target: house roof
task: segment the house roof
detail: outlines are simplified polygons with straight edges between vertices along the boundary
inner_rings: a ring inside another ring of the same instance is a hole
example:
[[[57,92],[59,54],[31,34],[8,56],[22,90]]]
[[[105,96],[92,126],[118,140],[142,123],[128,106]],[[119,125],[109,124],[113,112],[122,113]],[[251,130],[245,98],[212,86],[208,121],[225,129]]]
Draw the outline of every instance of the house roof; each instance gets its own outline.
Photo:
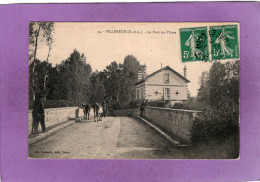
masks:
[[[134,84],[136,85],[146,81],[147,79],[153,76],[158,73],[162,70],[166,70],[167,69],[171,70],[173,72],[187,83],[191,82],[190,81],[180,74],[170,67],[168,66],[167,66],[163,68],[158,70],[147,76],[146,77],[146,78],[141,80]]]

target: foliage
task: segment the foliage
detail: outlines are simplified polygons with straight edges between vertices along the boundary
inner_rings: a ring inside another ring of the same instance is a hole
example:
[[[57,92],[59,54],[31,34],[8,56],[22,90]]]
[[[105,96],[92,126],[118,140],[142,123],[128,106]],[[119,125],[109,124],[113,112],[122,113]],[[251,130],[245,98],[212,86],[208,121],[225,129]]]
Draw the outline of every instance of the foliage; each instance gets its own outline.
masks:
[[[30,103],[33,102],[33,91],[40,94],[45,96],[47,100],[61,100],[65,100],[71,105],[79,105],[83,102],[89,101],[90,95],[90,84],[91,66],[86,63],[86,58],[84,54],[80,54],[77,50],[74,50],[72,54],[64,61],[60,64],[54,67],[49,63],[45,61],[41,62],[36,59],[35,63],[36,63],[35,71],[37,74],[33,77],[33,68],[34,66],[32,62],[29,67],[30,72],[29,87],[29,99]],[[47,69],[48,73],[47,86],[45,90],[44,87],[45,69]],[[31,83],[34,81],[34,85]]]
[[[201,77],[200,80],[200,86],[201,84],[198,94],[198,102],[200,102],[213,108],[219,109],[217,108],[228,99],[231,99],[237,106],[239,103],[239,61],[234,61],[236,62],[228,62],[224,64],[222,64],[219,62],[214,62],[209,72],[210,73],[204,72],[203,72]]]
[[[52,48],[53,39],[52,34],[54,31],[54,23],[52,22],[31,22],[29,25],[29,60],[31,61],[35,61],[36,59],[37,48],[40,40],[40,42],[41,42],[45,41],[46,45],[51,48]]]
[[[203,141],[207,142],[213,139],[218,139],[216,140],[222,141],[224,140],[231,135],[238,135],[239,133],[239,112],[238,108],[234,109],[231,109],[230,105],[231,104],[227,102],[222,104],[222,106],[217,109],[213,110],[209,110],[204,112],[199,113],[196,118],[193,125],[192,134],[193,143],[195,144]]]
[[[91,85],[90,90],[91,90],[90,94],[91,96],[89,100],[91,104],[94,104],[95,102],[102,103],[104,101],[105,95],[105,89],[102,81],[100,76],[98,72],[94,72],[91,76],[91,83],[90,81]]]
[[[161,101],[151,101],[147,103],[147,106],[156,107],[168,107],[168,106],[170,103],[170,101],[165,101],[159,100]]]
[[[44,40],[49,49],[48,55],[45,61],[48,62],[48,59],[50,55],[50,52],[52,48],[53,41],[52,34],[54,31],[54,23],[52,22],[31,22],[29,25],[29,61],[31,65],[30,76],[31,82],[29,83],[33,86],[31,86],[30,91],[32,94],[32,98],[34,101],[35,93],[40,91],[36,90],[42,86],[36,85],[38,84],[37,80],[38,78],[37,74],[44,74],[43,84],[43,88],[44,92],[46,92],[47,86],[46,84],[48,75],[47,76],[48,70],[48,68],[43,65],[40,66],[43,68],[42,73],[37,72],[36,68],[40,61],[36,59],[38,44],[39,46],[39,41],[41,42]]]
[[[203,72],[201,78],[201,87],[200,87],[197,99],[195,103],[200,104],[200,106],[204,112],[200,113],[197,117],[194,123],[192,132],[194,143],[201,141],[207,141],[213,138],[215,139],[222,140],[233,134],[238,135],[239,127],[239,61],[235,61],[233,62],[228,62],[224,64],[217,62],[213,63],[209,73]]]
[[[183,103],[175,103],[172,108],[175,109],[187,109]]]

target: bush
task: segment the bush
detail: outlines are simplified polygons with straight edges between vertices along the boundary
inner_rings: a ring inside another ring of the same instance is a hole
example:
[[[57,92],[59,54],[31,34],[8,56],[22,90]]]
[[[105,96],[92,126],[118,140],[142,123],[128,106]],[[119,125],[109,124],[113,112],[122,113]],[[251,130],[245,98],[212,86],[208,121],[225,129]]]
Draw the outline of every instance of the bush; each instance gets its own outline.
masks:
[[[151,101],[147,103],[147,106],[156,107],[164,107],[164,108],[168,106],[170,103],[170,101]]]
[[[129,105],[130,110],[131,109],[135,108],[139,108],[142,102],[141,100],[134,100],[130,102]]]
[[[47,100],[43,102],[44,108],[52,108],[67,107],[78,106],[78,104],[76,103],[69,102],[65,100]],[[29,102],[29,109],[32,109],[33,103],[33,101]]]
[[[175,109],[187,109],[189,108],[185,107],[185,105],[181,103],[175,103],[172,108]]]
[[[236,107],[232,109],[229,104],[225,103],[218,109],[205,111],[198,114],[195,119],[193,126],[192,133],[192,137],[193,143],[206,142],[211,141],[209,140],[215,139],[220,141],[225,139],[231,135],[238,135],[239,133],[239,112],[238,107]]]

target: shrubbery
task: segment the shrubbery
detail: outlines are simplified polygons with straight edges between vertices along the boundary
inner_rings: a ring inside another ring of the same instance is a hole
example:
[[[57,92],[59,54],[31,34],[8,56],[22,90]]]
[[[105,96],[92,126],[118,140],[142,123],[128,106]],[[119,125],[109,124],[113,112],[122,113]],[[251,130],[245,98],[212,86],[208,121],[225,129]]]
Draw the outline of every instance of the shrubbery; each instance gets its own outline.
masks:
[[[239,133],[239,111],[238,107],[229,107],[231,106],[227,102],[222,104],[222,106],[217,109],[213,109],[199,113],[196,117],[193,126],[192,133],[192,137],[193,143],[206,142],[210,141],[212,139],[216,139],[220,141],[223,140],[231,135],[238,135]]]
[[[55,108],[64,107],[68,107],[79,106],[79,104],[75,102],[71,102],[64,100],[47,100],[43,102],[44,108]],[[33,103],[34,102],[29,102],[29,109],[32,109]]]
[[[166,108],[164,107],[169,107],[170,101],[151,101],[147,103],[147,106],[156,107],[161,107]]]

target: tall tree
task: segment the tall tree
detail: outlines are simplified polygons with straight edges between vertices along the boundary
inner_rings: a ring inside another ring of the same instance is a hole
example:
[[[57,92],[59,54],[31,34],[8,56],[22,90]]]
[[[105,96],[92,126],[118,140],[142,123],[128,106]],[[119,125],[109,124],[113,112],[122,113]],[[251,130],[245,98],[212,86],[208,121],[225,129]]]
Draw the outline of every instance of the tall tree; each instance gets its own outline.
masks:
[[[75,105],[75,104],[79,105],[80,103],[88,101],[89,97],[90,97],[90,93],[89,88],[90,90],[90,84],[91,66],[86,62],[86,58],[84,54],[81,54],[76,50],[75,49],[68,59],[63,62],[62,62],[60,67],[64,70],[62,75],[62,79],[66,81],[67,97],[68,101]]]
[[[100,103],[104,101],[105,99],[105,88],[102,81],[99,73],[98,72],[94,72],[91,76],[91,86],[90,91],[91,89],[91,94],[90,103],[93,104],[96,102]]]
[[[239,61],[232,61],[224,64],[223,64],[219,62],[214,62],[210,69],[209,73],[205,72],[203,72],[200,78],[200,87],[197,98],[199,102],[203,102],[205,104],[209,105],[213,108],[219,109],[224,104],[228,104],[232,108],[238,108],[239,102]]]
[[[117,62],[115,61],[108,65],[104,71],[103,71],[106,76],[107,79],[106,80],[105,87],[107,91],[107,95],[111,96],[113,100],[118,101],[119,101],[120,93],[121,89],[121,82],[123,78],[123,65],[121,64],[117,64]]]
[[[200,78],[199,85],[200,83],[200,87],[198,91],[198,95],[197,98],[199,102],[203,102],[206,105],[210,104],[209,103],[209,84],[208,86],[209,78],[209,73],[207,71],[203,71],[205,72],[202,72],[202,74]]]
[[[45,42],[49,48],[49,52],[46,61],[48,61],[48,59],[51,48],[52,42],[53,44],[52,34],[54,31],[54,23],[52,22],[31,22],[29,25],[29,42],[30,46],[29,51],[29,61],[32,62],[32,83],[33,101],[35,98],[35,74],[35,70],[37,62],[36,61],[39,39],[42,38]],[[46,86],[47,72],[45,68],[44,74],[45,73],[44,84],[44,88],[46,91]]]
[[[122,91],[125,93],[121,94],[123,96],[122,100],[129,103],[135,99],[135,93],[136,95],[135,88],[135,83],[137,82],[138,78],[138,71],[140,68],[140,63],[135,56],[131,55],[127,55],[124,60],[123,71],[124,78],[122,82]]]

